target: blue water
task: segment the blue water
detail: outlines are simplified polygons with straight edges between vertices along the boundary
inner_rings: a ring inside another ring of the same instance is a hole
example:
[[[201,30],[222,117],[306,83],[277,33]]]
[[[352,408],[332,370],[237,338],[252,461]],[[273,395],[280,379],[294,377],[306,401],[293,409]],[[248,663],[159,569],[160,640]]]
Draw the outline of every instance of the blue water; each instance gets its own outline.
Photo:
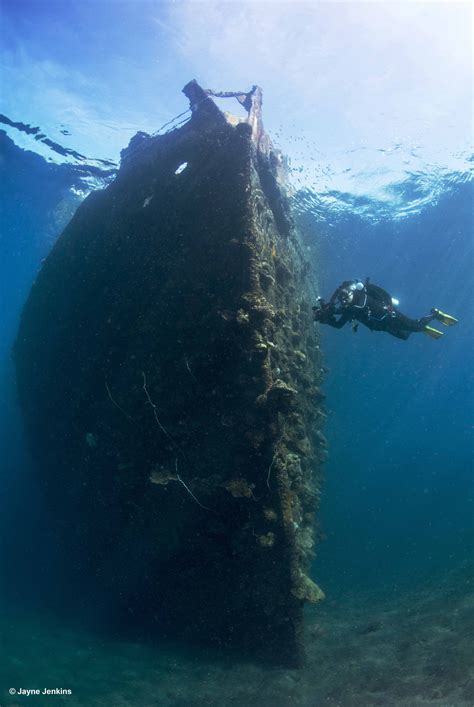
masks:
[[[434,305],[459,317],[459,326],[448,329],[440,342],[418,334],[405,341],[359,327],[358,332],[322,328],[323,343],[328,370],[327,378],[329,455],[322,509],[323,523],[329,538],[320,548],[316,569],[323,585],[337,593],[349,590],[353,586],[392,591],[473,556],[474,544],[473,423],[473,329],[474,301],[472,295],[474,255],[472,221],[473,187],[469,184],[459,184],[455,190],[407,219],[368,223],[357,217],[345,218],[342,225],[314,227],[321,263],[320,288],[324,296],[332,292],[334,285],[345,278],[369,276],[399,299],[401,310],[414,318],[425,315]]]

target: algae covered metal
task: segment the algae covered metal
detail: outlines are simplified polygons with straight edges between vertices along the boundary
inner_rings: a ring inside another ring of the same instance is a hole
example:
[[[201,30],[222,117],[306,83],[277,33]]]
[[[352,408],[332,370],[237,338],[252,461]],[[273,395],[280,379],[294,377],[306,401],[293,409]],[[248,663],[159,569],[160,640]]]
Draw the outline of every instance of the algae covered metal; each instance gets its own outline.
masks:
[[[45,261],[24,308],[15,348],[19,396],[38,474],[68,565],[66,572],[130,615],[154,619],[159,631],[238,647],[286,664],[298,665],[303,657],[303,604],[321,599],[322,593],[307,575],[313,550],[323,448],[319,345],[311,322],[312,277],[290,215],[283,182],[284,163],[262,128],[260,88],[238,96],[249,116],[240,120],[223,114],[206,91],[193,81],[184,88],[193,112],[185,125],[155,138],[139,133],[124,152],[118,176],[105,190],[93,193],[82,204]]]

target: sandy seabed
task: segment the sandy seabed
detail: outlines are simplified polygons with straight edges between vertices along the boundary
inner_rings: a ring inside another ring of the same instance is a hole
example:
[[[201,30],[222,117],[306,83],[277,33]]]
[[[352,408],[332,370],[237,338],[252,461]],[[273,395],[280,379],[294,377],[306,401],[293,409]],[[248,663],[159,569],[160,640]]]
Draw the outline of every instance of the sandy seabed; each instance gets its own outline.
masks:
[[[10,611],[0,619],[2,658],[0,669],[0,707],[40,706],[75,707],[224,707],[228,705],[270,707],[298,706],[315,707],[322,705],[348,707],[431,705],[442,707],[472,707],[474,703],[474,582],[471,568],[463,567],[434,582],[428,582],[415,592],[393,593],[390,599],[365,595],[347,596],[310,609],[307,618],[308,661],[300,671],[271,668],[218,653],[206,654],[181,647],[107,638],[43,614]],[[73,694],[42,697],[9,694],[9,688],[26,689],[62,688],[71,690]]]

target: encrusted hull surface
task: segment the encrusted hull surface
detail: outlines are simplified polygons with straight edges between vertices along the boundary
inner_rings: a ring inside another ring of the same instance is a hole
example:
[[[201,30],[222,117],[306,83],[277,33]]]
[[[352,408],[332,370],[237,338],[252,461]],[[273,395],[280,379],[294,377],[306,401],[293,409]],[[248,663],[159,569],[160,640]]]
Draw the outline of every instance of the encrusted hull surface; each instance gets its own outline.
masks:
[[[128,610],[153,616],[161,630],[252,650],[274,661],[296,666],[303,660],[303,604],[321,598],[320,589],[306,576],[313,550],[323,448],[319,348],[311,322],[311,279],[279,180],[280,157],[248,121],[232,126],[211,100],[203,95],[188,124],[166,135],[133,140],[115,181],[104,191],[93,193],[85,200],[47,258],[25,305],[15,349],[20,400],[38,475],[72,570],[114,603],[120,600]]]

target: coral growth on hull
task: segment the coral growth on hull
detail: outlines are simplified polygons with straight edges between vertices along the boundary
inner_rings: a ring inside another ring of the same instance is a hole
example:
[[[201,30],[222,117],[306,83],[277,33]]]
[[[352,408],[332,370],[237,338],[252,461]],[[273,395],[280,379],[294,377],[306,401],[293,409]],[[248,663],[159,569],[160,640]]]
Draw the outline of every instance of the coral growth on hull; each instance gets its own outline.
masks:
[[[306,574],[313,554],[315,520],[325,442],[321,432],[321,370],[318,341],[311,326],[312,278],[289,213],[283,182],[283,161],[266,136],[261,123],[261,91],[256,87],[241,100],[249,112],[247,120],[227,119],[204,90],[193,81],[184,88],[193,108],[189,123],[162,136],[137,135],[125,152],[116,180],[104,190],[91,194],[77,211],[44,264],[24,308],[15,349],[20,400],[38,473],[73,576],[103,594],[105,603],[121,603],[127,611],[156,618],[163,631],[250,649],[272,660],[298,666],[303,658],[303,604],[318,601],[323,594]]]

